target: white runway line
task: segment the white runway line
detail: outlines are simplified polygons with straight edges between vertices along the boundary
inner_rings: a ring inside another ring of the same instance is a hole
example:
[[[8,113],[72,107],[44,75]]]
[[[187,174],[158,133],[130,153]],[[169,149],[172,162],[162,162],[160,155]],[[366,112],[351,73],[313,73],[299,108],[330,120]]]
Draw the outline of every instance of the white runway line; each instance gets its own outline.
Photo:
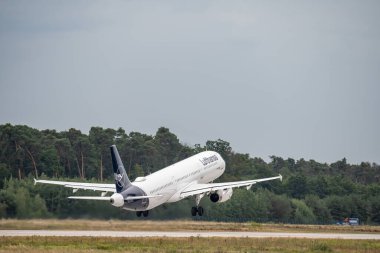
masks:
[[[366,239],[373,240],[380,240],[380,234],[364,234],[360,233],[354,234],[340,233],[296,233],[274,232],[204,232],[206,231],[198,232],[177,232],[147,231],[76,231],[54,230],[0,230],[0,236],[8,237],[23,236],[49,236],[72,237],[79,237],[83,236],[88,237],[128,237],[132,238],[137,237],[178,237],[176,238],[185,237],[216,237],[261,238],[297,238],[320,239],[339,239],[362,240]]]

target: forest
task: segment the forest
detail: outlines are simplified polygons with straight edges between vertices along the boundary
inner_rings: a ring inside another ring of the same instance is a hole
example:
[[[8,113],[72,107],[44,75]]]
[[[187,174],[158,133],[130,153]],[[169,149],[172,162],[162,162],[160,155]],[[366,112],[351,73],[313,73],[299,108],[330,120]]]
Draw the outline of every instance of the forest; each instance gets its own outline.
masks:
[[[0,128],[0,218],[34,218],[138,219],[133,212],[126,212],[103,201],[87,201],[73,200],[66,198],[74,194],[91,195],[95,192],[79,190],[76,194],[69,189],[57,186],[34,184],[32,178],[73,181],[114,183],[109,150],[109,145],[116,144],[131,180],[139,176],[147,175],[199,152],[206,150],[213,150],[219,152],[226,162],[226,171],[217,181],[221,182],[252,179],[283,174],[283,181],[270,181],[254,185],[250,190],[236,188],[231,199],[224,203],[213,203],[205,196],[201,202],[206,214],[201,219],[209,220],[234,221],[273,222],[306,224],[335,224],[347,217],[359,218],[362,224],[380,225],[380,167],[377,163],[363,162],[356,164],[348,164],[345,158],[330,164],[309,160],[278,157],[274,155],[270,157],[270,163],[261,158],[235,152],[229,142],[221,139],[209,140],[204,144],[189,146],[180,142],[179,138],[167,128],[161,126],[154,135],[135,132],[128,133],[122,128],[116,129],[92,127],[87,135],[73,128],[60,132],[54,130],[40,130],[24,125],[2,124]],[[194,199],[190,198],[176,203],[165,205],[152,210],[149,219],[191,219],[190,209],[194,204]]]

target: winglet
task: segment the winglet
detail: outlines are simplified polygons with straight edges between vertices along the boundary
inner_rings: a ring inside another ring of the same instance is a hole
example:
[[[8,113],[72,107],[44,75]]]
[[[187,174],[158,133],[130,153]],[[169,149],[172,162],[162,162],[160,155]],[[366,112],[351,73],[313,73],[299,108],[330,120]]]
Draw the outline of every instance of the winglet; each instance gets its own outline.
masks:
[[[283,178],[281,174],[279,174],[279,178],[282,183]]]

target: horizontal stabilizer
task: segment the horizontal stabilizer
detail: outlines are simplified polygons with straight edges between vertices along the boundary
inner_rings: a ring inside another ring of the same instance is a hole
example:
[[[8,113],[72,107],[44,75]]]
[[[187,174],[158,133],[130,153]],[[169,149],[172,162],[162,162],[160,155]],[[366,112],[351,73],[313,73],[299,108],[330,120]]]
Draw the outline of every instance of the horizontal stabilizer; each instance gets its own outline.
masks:
[[[90,200],[101,200],[110,201],[111,199],[111,197],[93,196],[70,196],[67,198],[72,199]],[[133,200],[146,199],[160,197],[163,195],[154,195],[152,196],[129,196],[124,200]]]
[[[133,200],[146,199],[160,197],[163,195],[153,195],[151,196],[129,196],[125,199],[128,200]]]
[[[91,196],[70,196],[67,198],[71,199],[75,199],[90,200],[103,200],[110,201],[111,197],[107,197]]]
[[[34,184],[40,183],[43,184],[47,184],[60,185],[68,188],[72,188],[78,190],[78,189],[89,190],[99,191],[106,192],[115,192],[116,190],[115,184],[94,183],[75,182],[63,181],[44,180],[40,180],[34,179]]]

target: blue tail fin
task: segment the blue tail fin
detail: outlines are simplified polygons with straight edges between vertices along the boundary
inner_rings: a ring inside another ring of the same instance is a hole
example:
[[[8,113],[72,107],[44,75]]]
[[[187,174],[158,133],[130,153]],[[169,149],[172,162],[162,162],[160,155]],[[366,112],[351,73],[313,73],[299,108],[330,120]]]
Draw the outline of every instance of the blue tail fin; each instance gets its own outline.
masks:
[[[115,178],[116,191],[118,193],[122,192],[131,186],[131,183],[128,177],[124,167],[117,149],[115,145],[112,145],[110,148],[112,160],[113,170]]]

